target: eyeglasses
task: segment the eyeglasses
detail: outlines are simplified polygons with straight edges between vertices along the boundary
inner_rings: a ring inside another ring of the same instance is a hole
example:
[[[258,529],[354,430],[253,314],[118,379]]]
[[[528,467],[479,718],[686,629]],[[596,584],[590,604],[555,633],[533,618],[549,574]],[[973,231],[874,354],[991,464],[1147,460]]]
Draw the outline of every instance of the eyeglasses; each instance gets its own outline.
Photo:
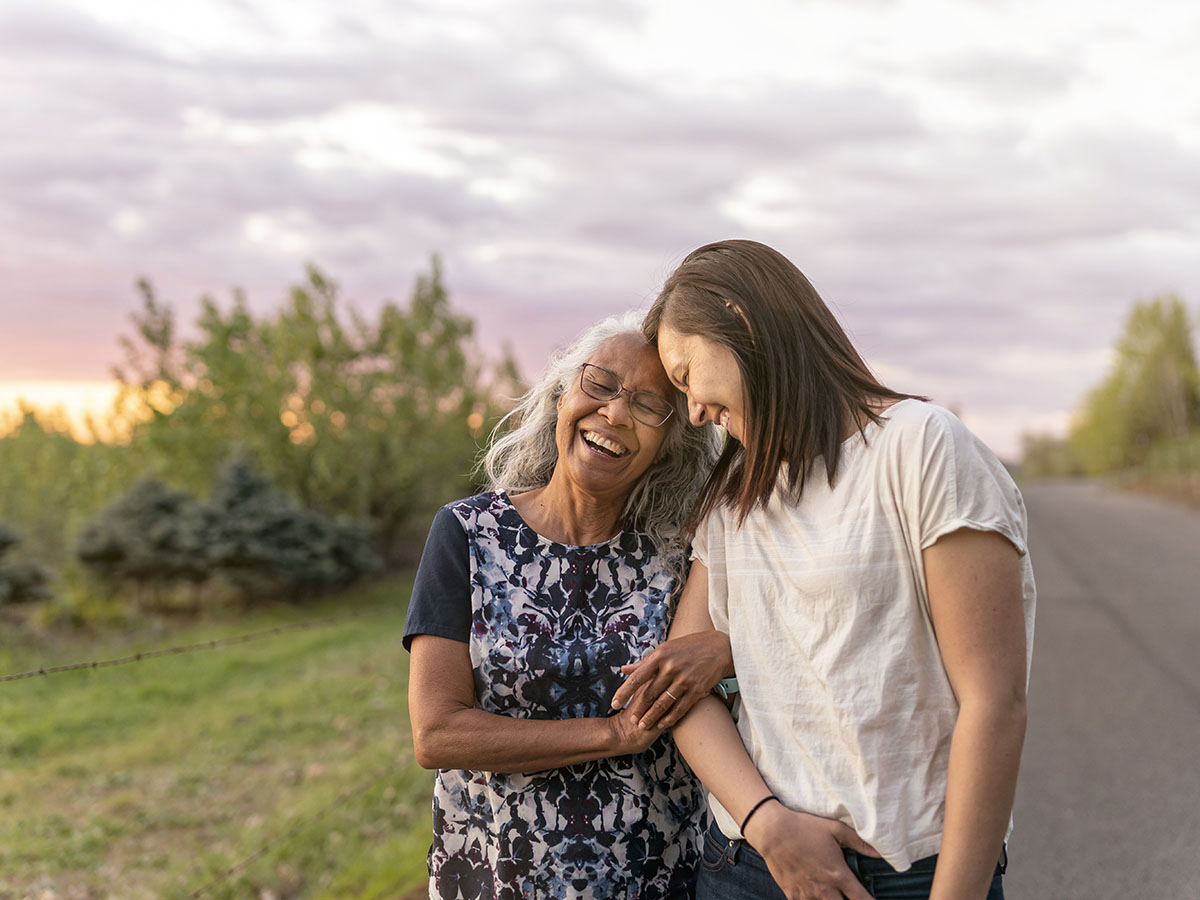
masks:
[[[605,401],[617,399],[622,393],[629,393],[630,414],[638,421],[653,427],[658,427],[665,423],[675,411],[673,405],[658,395],[648,391],[632,391],[624,387],[616,374],[608,370],[590,363],[584,363],[581,367],[580,387],[585,394],[593,399]]]

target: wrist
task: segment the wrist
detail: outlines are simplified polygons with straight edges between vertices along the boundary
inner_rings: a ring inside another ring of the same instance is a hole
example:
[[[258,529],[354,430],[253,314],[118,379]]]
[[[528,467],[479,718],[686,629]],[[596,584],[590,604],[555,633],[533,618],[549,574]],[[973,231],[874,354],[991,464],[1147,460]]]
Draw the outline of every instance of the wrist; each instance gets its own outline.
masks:
[[[787,811],[780,800],[773,795],[768,795],[758,808],[752,808],[743,818],[740,829],[744,839],[761,852],[764,844],[769,844],[771,835],[778,832],[780,818]]]
[[[639,725],[627,708],[616,712],[612,715],[594,720],[603,728],[599,744],[597,758],[626,755],[636,752],[631,737]]]

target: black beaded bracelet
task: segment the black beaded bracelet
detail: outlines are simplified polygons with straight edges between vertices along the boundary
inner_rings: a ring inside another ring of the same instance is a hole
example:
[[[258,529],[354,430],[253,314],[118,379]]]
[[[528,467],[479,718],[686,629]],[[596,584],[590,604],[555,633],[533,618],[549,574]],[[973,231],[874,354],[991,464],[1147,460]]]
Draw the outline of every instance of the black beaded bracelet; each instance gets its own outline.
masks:
[[[745,838],[745,828],[751,818],[763,805],[772,800],[779,800],[776,796],[771,794],[758,801],[750,810],[746,815],[742,821],[740,828],[741,833]]]

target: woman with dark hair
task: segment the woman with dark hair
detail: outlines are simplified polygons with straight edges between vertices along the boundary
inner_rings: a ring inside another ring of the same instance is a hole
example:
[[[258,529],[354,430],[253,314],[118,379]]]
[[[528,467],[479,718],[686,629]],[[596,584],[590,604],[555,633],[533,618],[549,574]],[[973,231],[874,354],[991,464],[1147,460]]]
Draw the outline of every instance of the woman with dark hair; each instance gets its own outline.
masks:
[[[1018,490],[997,458],[947,410],[879,384],[806,277],[781,254],[757,242],[723,241],[693,251],[667,281],[643,324],[673,384],[686,394],[692,424],[717,423],[729,437],[691,515],[694,559],[671,637],[717,629],[729,635],[741,696],[736,723],[716,698],[701,700],[673,730],[677,745],[709,791],[713,824],[705,838],[698,898],[932,897],[942,900],[997,900],[1022,742],[1035,593],[1026,547],[1026,515]],[[664,680],[653,653],[632,674],[626,692]]]
[[[622,680],[622,669],[664,640],[686,565],[682,524],[716,455],[715,430],[686,427],[682,397],[667,380],[656,353],[640,332],[641,317],[633,314],[600,322],[552,360],[546,372],[497,431],[482,464],[491,491],[446,505],[436,516],[421,560],[405,627],[404,646],[411,651],[409,699],[415,754],[420,765],[434,769],[433,840],[429,853],[431,898],[685,898],[693,890],[704,799],[665,731],[729,666],[728,641],[712,633],[692,643],[661,685],[638,696],[637,711],[613,711],[609,702]]]

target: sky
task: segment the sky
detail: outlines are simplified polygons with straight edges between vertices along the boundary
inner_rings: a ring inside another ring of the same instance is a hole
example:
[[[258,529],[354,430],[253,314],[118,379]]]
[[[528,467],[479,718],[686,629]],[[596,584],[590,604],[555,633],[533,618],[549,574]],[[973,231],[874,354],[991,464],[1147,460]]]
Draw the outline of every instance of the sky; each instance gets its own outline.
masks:
[[[441,256],[453,306],[475,319],[479,354],[491,359],[511,345],[527,378],[535,377],[549,352],[601,316],[648,304],[674,266],[695,246],[726,237],[750,237],[777,247],[808,275],[884,382],[950,406],[1003,457],[1016,457],[1022,431],[1064,432],[1087,390],[1102,379],[1133,301],[1174,290],[1200,319],[1200,4],[1189,2],[790,0],[428,0],[343,0],[321,3],[274,0],[0,0],[0,410],[21,394],[44,403],[100,403],[139,301],[134,282],[145,275],[187,323],[206,293],[225,303],[239,286],[259,313],[277,307],[311,261],[333,278],[354,307],[369,313],[388,299],[404,300],[434,252]]]

